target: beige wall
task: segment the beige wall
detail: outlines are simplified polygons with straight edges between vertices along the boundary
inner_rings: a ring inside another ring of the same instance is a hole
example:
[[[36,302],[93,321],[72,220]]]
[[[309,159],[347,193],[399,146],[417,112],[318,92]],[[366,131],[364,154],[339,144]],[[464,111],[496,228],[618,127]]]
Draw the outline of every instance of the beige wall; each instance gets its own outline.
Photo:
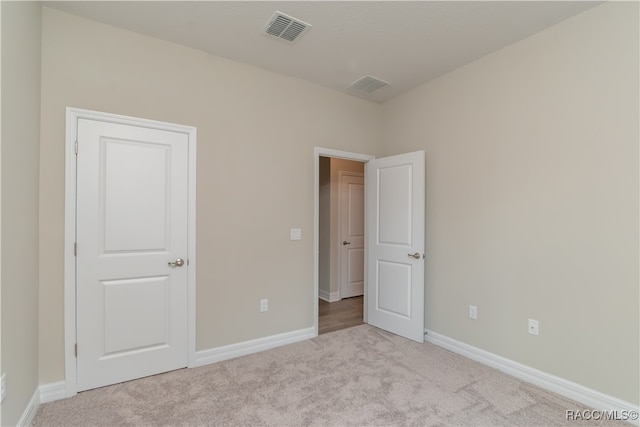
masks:
[[[2,34],[2,108],[1,157],[2,237],[1,241],[2,325],[1,343],[2,359],[1,372],[6,373],[7,395],[2,405],[1,425],[15,425],[38,387],[38,184],[40,124],[40,6],[32,3],[2,1],[0,5],[2,12],[1,30]]]
[[[34,241],[39,226],[40,384],[63,380],[63,329],[64,107],[72,106],[192,125],[198,127],[198,264],[197,347],[205,349],[312,326],[313,146],[373,154],[392,154],[424,148],[427,154],[427,224],[426,327],[440,333],[631,402],[638,404],[638,299],[638,4],[607,3],[460,69],[380,106],[297,80],[48,9],[43,9],[39,221],[29,215],[38,211],[37,152],[37,96],[38,9],[29,4],[14,8],[2,1],[2,372],[8,371],[9,396],[2,406],[2,422],[11,424],[21,414],[37,383],[37,296],[38,255]],[[23,271],[18,288],[6,248],[31,255],[16,262]],[[5,113],[10,102],[10,115],[35,116],[25,131]],[[526,318],[540,320],[540,337],[526,335]],[[290,227],[303,228],[303,241],[289,242]],[[270,298],[270,312],[259,314],[257,301]],[[478,321],[467,319],[468,304],[478,305]],[[7,184],[20,181],[20,197]],[[11,67],[6,66],[9,55],[16,55]],[[19,83],[7,89],[9,77]],[[29,139],[19,145],[15,136]]]
[[[63,379],[63,258],[64,142],[65,106],[70,106],[196,126],[198,130],[197,158],[197,350],[207,349],[313,326],[313,268],[314,146],[375,154],[381,137],[380,106],[302,81],[56,11],[43,8],[42,83],[42,124],[40,194],[40,273],[41,312],[40,331],[40,382],[47,383]],[[289,228],[302,227],[302,241],[289,241]],[[269,312],[259,313],[259,299],[269,298]]]
[[[384,107],[386,154],[422,149],[426,150],[426,328],[638,405],[639,397],[639,212],[638,3],[615,2],[601,5],[549,29],[459,69],[387,103]],[[540,335],[536,337],[527,333],[527,318],[540,321]],[[478,321],[468,319],[468,304],[478,305]]]

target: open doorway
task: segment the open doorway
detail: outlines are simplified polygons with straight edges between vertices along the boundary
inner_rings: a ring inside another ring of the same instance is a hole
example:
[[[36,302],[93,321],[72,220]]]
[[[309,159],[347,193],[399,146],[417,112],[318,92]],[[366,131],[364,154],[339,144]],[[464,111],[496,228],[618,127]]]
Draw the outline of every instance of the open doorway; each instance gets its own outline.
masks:
[[[365,163],[365,228],[363,322],[379,328],[418,342],[424,342],[424,324],[425,204],[425,151],[398,154],[382,158],[316,147],[314,151],[315,184],[314,189],[314,287],[312,304],[314,312],[314,333],[318,332],[318,308],[320,273],[320,226],[320,157],[354,160]]]
[[[320,334],[354,326],[364,323],[363,314],[364,286],[364,193],[364,161],[353,160],[320,155],[318,174],[318,213],[319,217],[318,232],[318,333]]]

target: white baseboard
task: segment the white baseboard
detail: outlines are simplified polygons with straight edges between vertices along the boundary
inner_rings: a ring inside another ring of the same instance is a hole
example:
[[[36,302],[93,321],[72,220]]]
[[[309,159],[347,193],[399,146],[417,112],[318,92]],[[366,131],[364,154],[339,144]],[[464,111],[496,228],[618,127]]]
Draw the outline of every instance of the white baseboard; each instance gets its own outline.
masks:
[[[34,420],[38,410],[40,402],[39,398],[40,394],[39,389],[36,389],[32,397],[26,407],[23,413],[16,426],[19,427],[23,427],[31,426]]]
[[[504,372],[512,376],[528,382],[547,390],[576,401],[592,408],[605,411],[616,411],[620,413],[636,413],[640,410],[639,406],[589,388],[574,382],[538,370],[506,358],[469,345],[432,331],[426,330],[425,341],[429,342],[466,357]],[[628,421],[637,424],[639,420]]]
[[[592,408],[605,411],[616,411],[620,413],[640,412],[639,406],[589,388],[568,380],[538,370],[506,358],[472,346],[432,331],[426,331],[425,337],[426,341],[491,367],[555,393],[581,403]],[[192,367],[202,366],[222,361],[313,338],[316,336],[313,328],[299,330],[248,341],[196,352],[195,362]],[[31,424],[36,414],[39,404],[66,398],[66,388],[64,380],[58,382],[42,385],[32,398],[17,426],[27,426]],[[629,421],[638,425],[638,420]]]
[[[195,362],[191,367],[201,366],[240,356],[246,355],[316,337],[313,327],[300,330],[225,346],[196,352]],[[35,416],[39,403],[45,403],[66,398],[67,396],[65,380],[42,385],[34,396],[37,400],[32,417]],[[21,425],[30,425],[32,418],[28,424],[18,424]],[[24,414],[23,419],[27,419]]]
[[[332,292],[330,293],[324,290],[319,289],[319,298],[325,301],[330,302],[335,302],[341,300],[339,292]]]
[[[248,341],[196,352],[195,361],[192,367],[202,366],[237,357],[251,354],[277,347],[313,338],[316,336],[314,328],[309,328],[280,334]]]
[[[329,302],[330,302],[330,293],[327,291],[320,289],[318,291],[318,297],[323,300]]]
[[[66,398],[67,397],[66,390],[66,386],[65,381],[59,381],[57,382],[41,385],[39,389],[40,397],[40,402],[45,403]]]

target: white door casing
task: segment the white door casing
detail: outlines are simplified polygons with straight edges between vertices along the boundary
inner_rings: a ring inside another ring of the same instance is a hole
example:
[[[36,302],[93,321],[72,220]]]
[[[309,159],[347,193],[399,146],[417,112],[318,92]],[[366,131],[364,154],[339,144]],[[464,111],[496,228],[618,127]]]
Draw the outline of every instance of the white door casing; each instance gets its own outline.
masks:
[[[340,279],[340,298],[346,298],[363,295],[364,291],[364,175],[359,173],[340,171],[339,176],[339,189],[340,198],[339,202],[340,246],[340,259],[339,263]]]
[[[424,150],[416,152],[372,160],[365,165],[366,187],[367,237],[367,312],[368,322],[372,325],[418,342],[424,341],[424,213],[425,209]]]
[[[73,219],[77,255],[74,275],[69,269],[71,263],[67,256],[65,262],[65,363],[68,396],[84,390],[188,366],[195,356],[194,318],[195,258],[194,229],[195,173],[195,128],[68,108],[68,136],[74,132],[78,147],[74,173],[67,172],[67,181],[73,176],[77,186],[73,195],[77,206],[74,214],[66,213],[66,226]],[[69,341],[77,341],[77,359],[69,354]],[[168,265],[179,258],[184,260],[184,265]],[[72,323],[72,315],[78,320]]]

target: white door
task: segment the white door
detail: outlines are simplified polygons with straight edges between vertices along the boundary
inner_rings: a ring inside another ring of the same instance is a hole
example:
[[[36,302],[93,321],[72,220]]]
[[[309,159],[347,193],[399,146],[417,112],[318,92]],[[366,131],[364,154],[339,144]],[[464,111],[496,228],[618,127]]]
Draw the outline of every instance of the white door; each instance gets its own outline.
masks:
[[[188,147],[188,134],[88,119],[79,119],[77,131],[77,268],[76,272],[77,336],[77,390],[80,391],[150,375],[187,366],[187,295]]]
[[[424,341],[424,206],[424,150],[400,155],[372,160],[366,164],[367,224],[367,320],[369,324],[419,342]]]
[[[340,195],[339,207],[340,219],[340,243],[341,247],[340,256],[340,298],[346,298],[363,295],[364,289],[364,178],[362,174],[350,173],[341,173],[339,177]]]

